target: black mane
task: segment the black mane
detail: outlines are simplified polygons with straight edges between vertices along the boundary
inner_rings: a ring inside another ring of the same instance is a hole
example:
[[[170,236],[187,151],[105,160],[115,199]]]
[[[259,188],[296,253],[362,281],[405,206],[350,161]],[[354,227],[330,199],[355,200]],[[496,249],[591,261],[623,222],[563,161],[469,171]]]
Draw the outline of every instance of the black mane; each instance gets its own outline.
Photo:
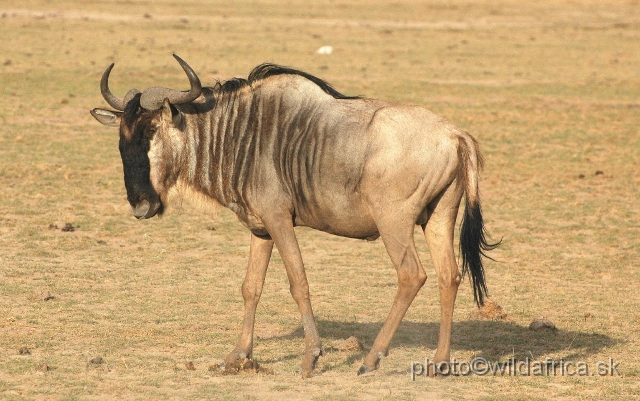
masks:
[[[337,99],[360,99],[360,96],[348,96],[341,93],[336,90],[324,80],[302,71],[269,63],[263,63],[254,68],[249,75],[247,79],[243,78],[233,78],[223,82],[218,81],[214,87],[202,88],[213,92],[209,92],[213,97],[213,104],[209,104],[210,107],[216,104],[221,94],[228,94],[233,95],[243,88],[249,86],[253,83],[270,77],[284,74],[297,75],[301,76],[313,82],[325,92]],[[144,110],[140,103],[141,93],[138,93],[126,104],[123,116],[125,123],[128,127],[132,127],[135,122]]]
[[[337,99],[357,99],[361,97],[357,96],[348,96],[341,93],[336,90],[324,80],[302,71],[269,63],[263,63],[254,68],[249,75],[247,79],[241,78],[233,78],[224,82],[216,84],[214,90],[224,93],[233,93],[257,81],[273,76],[287,74],[301,76],[311,81],[317,85],[326,93]]]
[[[140,103],[141,93],[137,93],[126,105],[123,114],[123,118],[127,127],[132,127],[139,115],[142,109]]]

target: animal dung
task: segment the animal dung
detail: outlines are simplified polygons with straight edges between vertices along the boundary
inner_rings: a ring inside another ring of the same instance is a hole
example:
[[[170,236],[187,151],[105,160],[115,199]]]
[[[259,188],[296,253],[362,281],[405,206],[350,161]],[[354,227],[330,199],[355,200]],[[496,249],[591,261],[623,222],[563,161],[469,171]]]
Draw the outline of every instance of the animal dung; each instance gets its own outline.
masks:
[[[22,347],[18,350],[18,354],[21,355],[29,355],[31,354],[30,350],[26,347]]]
[[[251,373],[264,373],[273,374],[272,370],[261,367],[257,362],[252,360],[248,358],[243,358],[245,359],[240,359],[231,364],[225,364],[225,374]]]
[[[333,52],[333,47],[331,46],[321,46],[316,52],[317,54],[322,55],[331,55]]]
[[[334,350],[341,351],[360,352],[364,350],[364,346],[354,335],[348,338],[343,340],[338,340],[334,341],[331,348],[336,349]]]
[[[476,320],[505,320],[507,316],[502,307],[498,304],[490,299],[486,299],[483,306],[475,309],[471,311],[469,315],[469,319]]]
[[[63,232],[71,232],[75,231],[75,227],[70,223],[65,223],[65,225],[60,229],[58,225],[51,223],[48,228],[51,230],[57,230],[59,229]]]
[[[533,320],[531,324],[529,325],[529,329],[535,331],[541,331],[543,330],[554,331],[554,332],[558,330],[554,324],[554,323],[541,316]]]
[[[190,362],[185,363],[185,369],[191,371],[195,371],[196,369],[194,363],[190,361]]]

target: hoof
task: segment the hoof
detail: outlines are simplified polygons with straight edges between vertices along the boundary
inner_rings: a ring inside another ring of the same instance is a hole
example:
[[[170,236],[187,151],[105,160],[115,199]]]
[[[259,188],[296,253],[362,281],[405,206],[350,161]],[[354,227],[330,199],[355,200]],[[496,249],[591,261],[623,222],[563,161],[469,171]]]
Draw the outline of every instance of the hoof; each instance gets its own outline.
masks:
[[[441,361],[443,362],[439,362],[431,364],[430,365],[427,370],[426,375],[431,378],[441,379],[450,375],[451,375],[451,368],[450,363],[446,361]]]
[[[257,362],[247,358],[239,359],[235,361],[231,362],[225,362],[224,364],[225,372],[228,374],[235,374],[241,372],[247,372],[258,373],[261,368]]]
[[[313,370],[305,370],[300,366],[296,369],[295,373],[300,374],[303,379],[310,378],[313,376]]]
[[[237,348],[232,352],[228,354],[224,361],[225,367],[229,367],[232,369],[244,362],[245,359],[251,359],[251,355]]]
[[[313,348],[307,348],[302,364],[297,368],[296,372],[301,374],[302,378],[308,378],[312,377],[318,359],[323,353],[321,347],[317,347]]]
[[[378,368],[374,367],[370,367],[363,365],[362,364],[358,371],[358,376],[375,371]]]

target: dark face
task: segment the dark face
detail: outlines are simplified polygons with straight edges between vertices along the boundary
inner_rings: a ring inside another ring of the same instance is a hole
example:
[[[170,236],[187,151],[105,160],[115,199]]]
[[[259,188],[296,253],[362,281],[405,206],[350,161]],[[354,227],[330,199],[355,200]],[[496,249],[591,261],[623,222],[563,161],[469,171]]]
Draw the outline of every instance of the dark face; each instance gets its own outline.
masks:
[[[137,106],[137,110],[125,110],[123,121],[121,122],[119,148],[123,164],[124,178],[128,201],[132,207],[134,216],[139,219],[152,217],[157,214],[162,214],[164,209],[161,199],[151,183],[150,176],[151,168],[148,154],[151,142],[156,131],[153,116],[158,113],[142,112]]]

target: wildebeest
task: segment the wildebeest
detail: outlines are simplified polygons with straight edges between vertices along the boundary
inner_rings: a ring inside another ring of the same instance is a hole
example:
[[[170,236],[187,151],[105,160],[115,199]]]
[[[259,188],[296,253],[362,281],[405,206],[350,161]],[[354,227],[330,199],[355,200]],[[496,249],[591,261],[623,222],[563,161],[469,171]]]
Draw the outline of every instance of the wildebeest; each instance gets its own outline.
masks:
[[[483,163],[473,136],[421,107],[400,105],[384,101],[344,96],[321,79],[300,71],[271,64],[258,65],[246,79],[234,79],[203,88],[196,74],[182,59],[174,55],[190,80],[189,92],[156,87],[140,92],[132,88],[122,100],[111,93],[108,84],[112,63],[103,74],[100,87],[103,97],[114,110],[92,109],[91,114],[104,125],[119,127],[121,152],[127,196],[136,218],[149,218],[162,213],[173,190],[230,208],[251,233],[249,264],[243,286],[244,320],[238,346],[224,359],[228,370],[252,355],[255,314],[273,247],[277,247],[286,268],[291,293],[300,310],[306,346],[301,368],[303,376],[310,377],[322,349],[310,301],[309,288],[294,226],[306,226],[340,236],[363,239],[381,238],[397,271],[398,289],[389,314],[358,372],[365,373],[378,368],[380,358],[386,355],[392,338],[411,303],[427,277],[419,259],[413,237],[415,224],[422,227],[438,277],[441,307],[441,324],[434,362],[449,362],[453,310],[458,287],[463,276],[469,271],[477,304],[482,305],[486,292],[482,256],[494,246],[486,241],[478,190],[478,171]],[[458,268],[453,243],[457,212],[464,194],[466,200],[460,238],[462,274]]]

